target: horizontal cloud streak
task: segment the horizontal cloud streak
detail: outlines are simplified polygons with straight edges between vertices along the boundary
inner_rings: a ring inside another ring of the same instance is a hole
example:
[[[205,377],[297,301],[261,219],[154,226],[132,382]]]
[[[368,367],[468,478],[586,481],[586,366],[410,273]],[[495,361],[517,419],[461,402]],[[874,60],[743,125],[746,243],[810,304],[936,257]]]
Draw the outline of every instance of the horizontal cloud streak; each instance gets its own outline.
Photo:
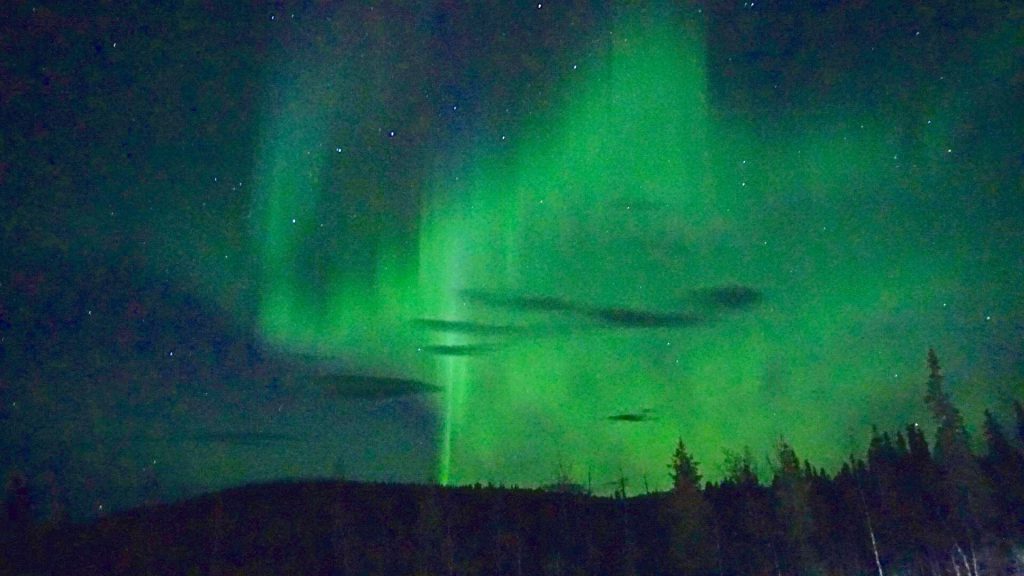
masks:
[[[647,310],[622,307],[611,307],[589,306],[559,297],[547,296],[504,296],[496,293],[474,290],[465,290],[460,293],[474,302],[491,307],[502,308],[524,312],[564,312],[593,319],[609,326],[625,328],[674,328],[696,326],[705,320],[697,314],[686,312],[654,312]]]
[[[434,332],[473,335],[504,335],[517,334],[526,330],[522,327],[506,325],[496,325],[479,322],[422,318],[414,320],[414,323],[426,329]]]
[[[674,328],[695,326],[703,322],[702,318],[696,315],[688,313],[658,313],[640,310],[623,308],[600,308],[587,311],[587,315],[611,325],[626,328]]]
[[[421,351],[440,356],[453,356],[458,357],[473,356],[477,356],[490,353],[496,350],[495,346],[481,345],[430,345],[421,347]]]
[[[726,285],[704,288],[693,291],[695,298],[704,305],[717,308],[736,309],[748,308],[759,303],[763,298],[763,293],[758,289],[748,286],[737,284]]]

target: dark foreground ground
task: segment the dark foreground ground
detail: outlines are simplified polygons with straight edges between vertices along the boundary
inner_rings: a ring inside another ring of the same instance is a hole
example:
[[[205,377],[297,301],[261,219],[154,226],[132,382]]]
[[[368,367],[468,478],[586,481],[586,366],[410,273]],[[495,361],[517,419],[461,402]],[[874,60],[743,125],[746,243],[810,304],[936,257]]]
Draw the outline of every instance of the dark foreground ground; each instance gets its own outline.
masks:
[[[589,496],[579,490],[547,491],[483,487],[451,488],[324,481],[247,486],[172,504],[133,509],[83,524],[6,524],[0,574],[238,574],[369,575],[434,574],[491,575],[590,574],[878,574],[870,535],[873,530],[885,574],[1024,574],[1024,547],[1014,538],[986,535],[984,542],[946,541],[905,543],[912,535],[894,535],[880,516],[869,531],[866,517],[838,530],[829,529],[797,534],[801,521],[780,524],[788,504],[775,497],[773,487],[727,483],[706,487],[701,494],[658,493],[629,498]]]

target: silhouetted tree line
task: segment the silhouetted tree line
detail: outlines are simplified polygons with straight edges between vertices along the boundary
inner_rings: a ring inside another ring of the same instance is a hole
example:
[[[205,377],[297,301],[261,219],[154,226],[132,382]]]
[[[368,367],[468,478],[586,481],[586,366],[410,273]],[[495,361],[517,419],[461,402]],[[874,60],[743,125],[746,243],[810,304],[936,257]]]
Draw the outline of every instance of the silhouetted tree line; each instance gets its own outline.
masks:
[[[924,398],[937,427],[932,446],[916,422],[894,433],[874,431],[865,458],[852,457],[834,476],[799,459],[792,447],[783,441],[778,444],[771,485],[760,485],[750,452],[727,460],[727,477],[719,483],[706,485],[703,494],[714,511],[704,533],[716,534],[718,549],[695,574],[904,574],[974,576],[986,574],[1024,573],[1024,407],[1015,401],[1016,431],[1012,439],[989,410],[984,413],[984,454],[974,454],[961,414],[943,388],[943,379],[936,352],[928,350],[929,377]]]
[[[131,574],[516,575],[752,575],[857,574],[942,576],[1010,575],[1024,573],[1024,406],[1015,401],[1016,428],[1009,434],[990,411],[984,414],[984,451],[974,452],[961,414],[944,389],[938,358],[929,350],[929,374],[924,399],[937,425],[932,443],[917,423],[893,432],[874,431],[865,456],[852,458],[832,475],[804,460],[782,439],[771,461],[770,483],[762,483],[752,452],[727,453],[724,480],[702,484],[702,474],[681,439],[670,461],[671,490],[628,497],[624,478],[613,497],[594,496],[562,478],[557,491],[475,486],[454,488],[337,482],[311,482],[243,487],[172,505],[155,505],[111,515],[86,525],[60,524],[31,525],[28,490],[23,477],[12,477],[8,488],[0,573]]]

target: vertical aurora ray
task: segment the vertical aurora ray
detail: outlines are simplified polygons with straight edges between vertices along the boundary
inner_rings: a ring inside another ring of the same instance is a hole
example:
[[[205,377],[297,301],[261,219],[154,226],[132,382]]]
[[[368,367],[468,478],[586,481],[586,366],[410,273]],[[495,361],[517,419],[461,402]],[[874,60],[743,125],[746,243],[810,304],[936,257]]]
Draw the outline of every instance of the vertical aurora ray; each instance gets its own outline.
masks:
[[[422,317],[454,323],[471,321],[459,303],[457,288],[484,271],[471,266],[490,259],[481,260],[479,256],[491,246],[489,234],[474,221],[474,215],[493,213],[493,207],[480,212],[469,190],[437,190],[424,210],[420,223],[419,294],[424,306]],[[448,484],[452,479],[453,444],[462,419],[468,372],[467,359],[463,357],[438,355],[433,361],[433,374],[446,392],[439,408],[442,415],[438,470],[438,482]],[[432,336],[428,344],[438,346],[461,346],[471,344],[463,334],[444,332]]]
[[[607,385],[598,374],[607,370],[632,383],[650,378],[650,368],[612,351],[645,349],[651,333],[638,336],[604,331],[563,314],[493,309],[465,299],[465,290],[478,290],[496,294],[564,298],[590,305],[625,305],[656,309],[672,306],[679,275],[652,271],[651,255],[621,259],[624,250],[643,249],[653,225],[671,233],[676,217],[640,213],[653,208],[699,220],[707,211],[707,118],[703,48],[699,24],[671,13],[628,13],[615,27],[607,57],[567,84],[566,108],[536,122],[510,154],[482,153],[462,189],[436,190],[421,228],[421,290],[435,293],[423,301],[433,304],[428,316],[481,325],[542,326],[539,337],[506,339],[490,356],[442,358],[438,372],[449,391],[440,468],[442,481],[510,480],[534,483],[553,477],[553,467],[566,451],[597,462],[603,472],[622,467],[624,454],[651,439],[643,432],[609,436],[604,412],[662,400],[657,390],[637,390],[645,399],[627,397]],[[621,445],[598,454],[584,446],[595,436]],[[587,401],[579,387],[587,381],[598,389]],[[445,335],[445,344],[473,344],[462,337]],[[671,426],[657,433],[664,439],[676,433]]]
[[[263,289],[259,320],[261,330],[267,340],[280,343],[308,341],[317,337],[316,328],[301,289],[302,278],[293,263],[299,256],[305,236],[316,221],[316,210],[322,192],[320,182],[324,169],[324,150],[323,119],[315,102],[303,102],[300,96],[308,93],[297,86],[287,88],[289,101],[269,120],[263,138],[264,147],[258,167],[261,202],[257,233],[263,256],[261,284]],[[307,322],[296,322],[305,316]]]
[[[388,223],[395,216],[386,212],[387,176],[367,169],[367,161],[385,153],[369,152],[364,117],[369,106],[367,94],[387,94],[386,79],[373,75],[340,48],[323,54],[313,54],[284,66],[268,85],[264,108],[265,117],[256,164],[256,194],[252,216],[261,260],[258,329],[265,344],[283,353],[322,360],[322,369],[382,376],[418,378],[421,364],[415,356],[419,333],[408,321],[419,313],[415,255],[408,252],[405,228]]]

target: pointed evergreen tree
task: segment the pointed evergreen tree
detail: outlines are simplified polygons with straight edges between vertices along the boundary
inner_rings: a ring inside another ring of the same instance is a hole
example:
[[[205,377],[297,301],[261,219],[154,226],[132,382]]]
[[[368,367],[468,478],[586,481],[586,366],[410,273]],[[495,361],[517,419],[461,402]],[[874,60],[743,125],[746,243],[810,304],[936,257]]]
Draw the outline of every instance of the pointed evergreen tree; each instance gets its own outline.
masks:
[[[998,534],[1010,536],[1015,532],[1020,533],[1024,532],[1024,454],[1013,447],[999,422],[990,411],[985,410],[984,431],[987,449],[982,464],[992,484],[994,496],[1002,513],[995,517],[997,524],[991,528]]]
[[[917,467],[924,466],[932,462],[931,454],[928,445],[927,440],[922,429],[919,424],[915,423],[906,426],[908,450],[911,462]]]
[[[788,558],[789,570],[803,574],[812,574],[820,572],[820,564],[811,545],[813,532],[815,528],[810,506],[810,480],[805,473],[794,449],[784,440],[780,440],[776,453],[778,460],[772,486],[777,502],[776,520],[781,524],[781,534],[786,545]]]
[[[870,475],[864,462],[851,455],[849,462],[844,463],[834,480],[836,505],[835,522],[840,526],[835,535],[843,544],[838,555],[846,555],[845,565],[861,565],[863,561],[857,561],[858,551],[865,553],[865,535],[870,546],[869,552],[875,568],[880,576],[884,576],[884,572],[876,524],[877,520],[881,519],[877,511],[872,512],[872,504],[868,500],[870,495],[866,485],[871,484]],[[840,572],[844,570],[833,570]],[[886,544],[891,547],[891,543]]]
[[[674,492],[682,492],[695,490],[699,492],[701,476],[698,470],[697,463],[688,452],[682,440],[679,439],[672,457],[672,461],[669,466]]]
[[[943,377],[938,358],[934,350],[930,348],[928,354],[929,377],[925,396],[925,400],[936,422],[935,460],[942,475],[943,492],[948,508],[947,521],[956,536],[956,549],[970,571],[977,573],[976,549],[981,540],[983,527],[995,512],[991,499],[991,489],[970,448],[968,434],[961,414],[943,387]]]
[[[725,452],[725,460],[723,465],[726,475],[726,480],[737,486],[744,487],[753,487],[759,485],[758,472],[751,449],[747,445],[741,453]]]
[[[680,573],[691,574],[707,572],[714,564],[714,548],[713,543],[714,527],[711,522],[711,511],[700,488],[701,475],[698,469],[698,464],[688,452],[681,438],[674,451],[671,464],[669,466],[673,487],[669,495],[665,512],[666,524],[670,530],[668,557],[672,566]]]
[[[903,464],[904,492],[903,506],[908,508],[908,525],[906,529],[913,542],[912,548],[914,555],[923,556],[917,560],[925,566],[940,556],[945,556],[949,538],[945,533],[947,513],[943,508],[941,477],[939,470],[933,459],[922,427],[917,422],[906,426],[908,450],[908,460]]]
[[[986,409],[984,412],[984,421],[983,428],[987,449],[986,460],[993,463],[999,463],[1011,461],[1019,454],[1011,445],[1001,425],[990,410]]]
[[[938,358],[933,348],[929,348],[928,355],[929,378],[926,387],[925,402],[932,413],[937,425],[935,448],[935,460],[941,464],[951,459],[955,460],[963,458],[965,449],[969,454],[969,446],[966,429],[960,412],[944,389],[943,384],[944,380]]]
[[[769,490],[760,484],[754,457],[748,446],[740,454],[726,451],[724,466],[726,478],[718,485],[710,488],[704,492],[714,510],[715,523],[719,528],[721,547],[720,557],[724,565],[720,572],[728,574],[762,574],[771,573],[775,565],[773,552],[772,529],[774,524],[773,507]]]
[[[901,451],[894,443],[889,432],[881,433],[874,428],[867,452],[867,468],[860,477],[854,478],[865,480],[857,487],[862,490],[865,501],[865,520],[870,526],[873,556],[877,551],[878,541],[884,542],[887,550],[897,549],[905,546],[908,535],[902,518],[901,509],[905,497],[902,490],[904,482],[901,473],[901,462],[908,457],[905,449]],[[882,561],[876,557],[876,567],[880,573]],[[877,519],[872,524],[871,516]]]

